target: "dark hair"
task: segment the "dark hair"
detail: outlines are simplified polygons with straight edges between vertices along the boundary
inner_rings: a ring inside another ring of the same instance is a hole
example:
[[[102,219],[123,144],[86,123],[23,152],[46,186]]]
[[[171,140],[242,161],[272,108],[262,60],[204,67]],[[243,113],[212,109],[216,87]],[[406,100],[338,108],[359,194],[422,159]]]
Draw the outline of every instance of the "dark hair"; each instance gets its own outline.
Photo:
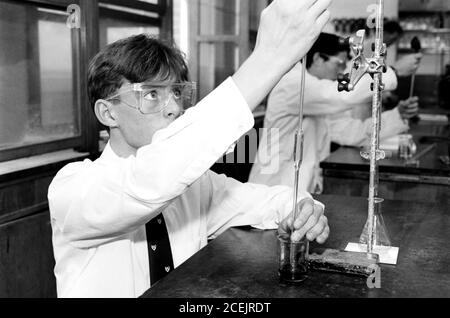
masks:
[[[387,33],[393,34],[396,33],[400,35],[400,36],[403,35],[404,31],[400,24],[396,21],[394,20],[390,20],[384,23],[384,32]]]
[[[88,94],[90,103],[93,108],[97,100],[108,97],[120,88],[125,79],[132,83],[138,83],[154,79],[163,81],[170,78],[175,78],[176,81],[188,81],[189,77],[188,70],[183,53],[172,44],[166,43],[151,36],[145,34],[141,34],[117,41],[107,46],[91,60],[88,71]]]
[[[396,33],[400,35],[400,36],[404,34],[404,31],[399,22],[395,20],[389,20],[385,18],[383,23],[384,33],[394,34]],[[366,33],[368,34],[373,33],[375,32],[375,28],[369,28],[367,25],[365,20],[362,20],[362,23],[355,25],[355,27],[352,33],[356,32],[360,29],[365,29]]]
[[[336,35],[327,33],[321,33],[316,41],[307,54],[306,67],[310,68],[313,62],[313,58],[316,53],[329,55],[332,56],[337,54],[341,52],[345,52],[349,53],[349,46],[345,44],[342,40],[342,38]]]

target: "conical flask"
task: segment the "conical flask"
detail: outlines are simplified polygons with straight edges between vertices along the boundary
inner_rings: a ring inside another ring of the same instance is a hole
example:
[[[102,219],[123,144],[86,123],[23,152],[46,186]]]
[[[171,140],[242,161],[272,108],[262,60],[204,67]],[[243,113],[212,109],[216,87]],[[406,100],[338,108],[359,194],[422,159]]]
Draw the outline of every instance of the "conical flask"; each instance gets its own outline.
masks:
[[[387,231],[381,212],[381,205],[384,200],[376,197],[374,200],[374,210],[373,233],[373,246],[391,246],[391,242],[388,235]],[[359,243],[368,245],[369,232],[369,220],[367,220],[365,224],[364,228],[360,236]]]

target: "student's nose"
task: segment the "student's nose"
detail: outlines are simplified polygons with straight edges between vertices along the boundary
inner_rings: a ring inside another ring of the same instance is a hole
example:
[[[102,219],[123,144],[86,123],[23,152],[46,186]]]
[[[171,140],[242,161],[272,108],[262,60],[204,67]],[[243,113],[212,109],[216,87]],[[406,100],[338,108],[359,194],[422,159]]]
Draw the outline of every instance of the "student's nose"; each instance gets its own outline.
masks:
[[[167,105],[164,110],[164,113],[165,117],[176,119],[177,118],[183,114],[183,109],[174,99],[172,95],[170,97],[169,95],[169,100],[167,101]]]

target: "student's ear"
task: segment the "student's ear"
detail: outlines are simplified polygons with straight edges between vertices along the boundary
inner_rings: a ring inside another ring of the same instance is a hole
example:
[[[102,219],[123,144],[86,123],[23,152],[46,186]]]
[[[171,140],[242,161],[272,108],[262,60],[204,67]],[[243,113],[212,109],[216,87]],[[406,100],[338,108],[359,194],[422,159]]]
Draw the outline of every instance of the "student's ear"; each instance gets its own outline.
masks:
[[[102,99],[100,99],[95,102],[94,108],[95,114],[100,123],[110,128],[114,128],[118,126],[116,118],[116,114],[114,112],[111,108],[111,103]]]
[[[319,52],[316,52],[313,56],[313,63],[319,63],[324,60],[323,59],[322,57],[321,57]]]

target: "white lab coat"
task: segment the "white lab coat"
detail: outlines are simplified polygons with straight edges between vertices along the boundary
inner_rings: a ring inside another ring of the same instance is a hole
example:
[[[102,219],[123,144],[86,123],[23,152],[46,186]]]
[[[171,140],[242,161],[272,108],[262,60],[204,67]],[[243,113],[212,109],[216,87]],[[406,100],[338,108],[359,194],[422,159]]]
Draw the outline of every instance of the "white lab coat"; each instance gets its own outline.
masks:
[[[249,182],[271,185],[284,185],[293,186],[294,180],[294,166],[293,162],[294,136],[299,123],[300,84],[302,64],[298,63],[280,81],[269,95],[264,123],[264,129],[253,166],[249,178]],[[319,163],[329,155],[330,141],[326,119],[327,115],[338,113],[369,103],[373,95],[369,88],[372,80],[369,75],[364,76],[352,92],[337,92],[337,82],[325,79],[320,79],[306,72],[305,81],[304,112],[303,130],[304,134],[304,144],[303,161],[300,168],[299,189],[305,191],[320,193],[322,188],[322,181]],[[397,86],[397,80],[393,70],[389,67],[387,73],[382,76],[387,90],[394,90]],[[278,134],[279,138],[267,138]],[[278,169],[273,168],[275,161]]]
[[[353,118],[351,111],[344,112],[327,116],[327,123],[329,130],[331,141],[343,146],[348,146],[361,147],[369,145],[372,129],[372,119],[368,118],[364,120]],[[397,107],[391,110],[382,112],[381,119],[380,140],[382,140],[397,135],[406,131],[409,129],[408,123],[402,119]]]
[[[150,287],[150,274],[145,227],[145,223],[162,212],[165,218],[172,250],[174,266],[178,266],[207,244],[208,238],[214,238],[231,226],[248,225],[263,229],[276,228],[278,222],[291,211],[292,189],[283,186],[271,187],[241,183],[223,175],[218,175],[208,170],[254,123],[253,116],[231,77],[193,108],[166,128],[155,133],[152,143],[139,149],[136,155],[125,158],[118,157],[108,144],[98,160],[72,163],[60,170],[51,183],[48,194],[53,235],[53,245],[56,264],[54,271],[57,281],[58,297],[138,297]],[[311,196],[306,193],[301,193],[299,199]]]

